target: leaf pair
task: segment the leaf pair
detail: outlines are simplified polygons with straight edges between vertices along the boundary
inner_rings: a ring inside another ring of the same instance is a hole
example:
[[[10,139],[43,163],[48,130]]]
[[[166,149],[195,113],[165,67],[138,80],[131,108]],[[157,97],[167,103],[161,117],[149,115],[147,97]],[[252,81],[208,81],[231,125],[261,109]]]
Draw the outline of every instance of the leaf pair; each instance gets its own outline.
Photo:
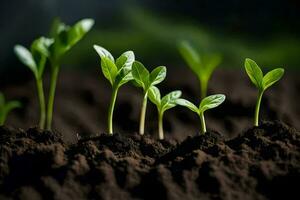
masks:
[[[97,45],[94,45],[94,48],[100,57],[101,59],[101,68],[104,75],[106,79],[108,79],[112,86],[115,87],[119,87],[124,84],[133,79],[132,72],[131,73],[132,67],[132,65],[135,59],[134,53],[131,51],[127,51],[122,54],[116,61],[109,51]]]
[[[256,62],[248,58],[245,61],[245,68],[248,75],[253,84],[258,88],[261,92],[264,91],[275,83],[279,80],[280,80],[284,73],[284,69],[282,68],[278,68],[273,70],[269,72],[264,76],[262,71],[260,67],[256,64]]]
[[[182,41],[179,45],[179,51],[180,53],[191,69],[198,77],[200,81],[201,85],[201,89],[202,97],[203,98],[206,96],[207,86],[212,73],[217,66],[221,63],[222,57],[218,54],[204,54],[200,56],[198,52],[187,42],[186,41]]]
[[[21,107],[21,106],[20,102],[16,101],[12,101],[6,102],[5,101],[4,95],[0,92],[0,125],[3,125],[9,112],[14,109],[17,108]]]
[[[50,57],[53,62],[59,62],[59,61],[63,55],[75,45],[78,41],[82,39],[85,34],[90,31],[90,30],[94,24],[94,20],[92,19],[85,19],[78,21],[75,25],[71,26],[68,26],[58,20],[56,20],[52,28],[52,37],[54,38],[54,42],[50,47],[51,56]]]
[[[188,108],[199,115],[207,110],[217,107],[225,101],[225,95],[221,94],[215,94],[217,95],[212,95],[208,96],[202,100],[199,106],[200,107],[195,106],[194,104],[187,100],[183,99],[179,99],[176,101],[178,105],[184,106]]]
[[[153,104],[154,103],[157,107],[159,112],[162,114],[167,110],[176,106],[177,105],[177,101],[180,97],[182,94],[182,92],[178,90],[171,92],[166,95],[162,98],[160,92],[158,88],[154,86],[151,86],[149,90],[149,98]]]
[[[49,56],[49,47],[53,42],[53,40],[48,38],[43,37],[37,38],[39,39],[34,40],[31,46],[30,51],[25,47],[21,45],[15,45],[14,50],[20,61],[32,71],[36,79],[41,79],[44,71],[46,60]]]
[[[165,66],[161,66],[157,67],[150,73],[149,72],[144,66],[141,62],[135,61],[132,66],[132,74],[134,79],[139,87],[142,87],[145,92],[147,92],[151,86],[152,86],[156,85],[160,83],[165,79],[167,71]]]

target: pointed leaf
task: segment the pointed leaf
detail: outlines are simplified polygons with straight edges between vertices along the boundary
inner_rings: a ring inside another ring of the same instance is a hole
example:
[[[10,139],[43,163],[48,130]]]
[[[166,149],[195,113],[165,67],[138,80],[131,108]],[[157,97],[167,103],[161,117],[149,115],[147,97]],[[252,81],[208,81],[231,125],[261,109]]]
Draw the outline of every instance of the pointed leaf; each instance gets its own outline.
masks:
[[[156,68],[151,72],[150,77],[150,84],[152,85],[156,85],[160,83],[164,80],[166,76],[167,70],[165,66],[160,66]]]
[[[133,77],[137,84],[145,90],[148,85],[149,79],[149,73],[148,71],[141,62],[135,61],[134,60],[132,67],[132,73]]]
[[[129,70],[129,72],[123,69],[117,74],[117,75],[115,79],[115,84],[119,87],[128,82],[134,79],[133,78],[133,77],[131,72]]]
[[[267,73],[263,78],[263,89],[265,90],[272,85],[281,79],[281,78],[284,74],[284,69],[282,68],[279,68],[275,69]]]
[[[226,95],[221,94],[217,94],[215,95],[211,95],[207,97],[202,100],[199,107],[199,111],[203,113],[205,111],[209,109],[211,109],[216,107],[223,103],[226,97],[224,96]]]
[[[161,101],[161,112],[163,112],[171,108],[176,106],[177,105],[176,101],[178,100],[176,99],[179,99],[182,93],[180,90],[176,90],[176,91],[171,92],[163,97]]]
[[[158,107],[160,107],[161,101],[161,97],[160,92],[158,88],[154,86],[152,86],[149,88],[148,95],[148,96],[151,102],[155,104]]]
[[[107,57],[102,57],[101,62],[101,68],[103,73],[106,78],[110,81],[111,85],[113,85],[115,81],[115,79],[117,75],[117,68],[112,60]]]
[[[252,60],[248,58],[245,61],[245,68],[248,75],[253,84],[255,84],[258,89],[262,89],[263,74],[261,70],[257,64]]]
[[[194,104],[187,100],[183,99],[177,99],[176,102],[177,104],[188,108],[192,111],[196,113],[199,113],[198,107],[194,105]]]
[[[124,68],[125,72],[131,71],[132,65],[135,60],[135,56],[133,52],[134,51],[127,51],[125,52],[117,59],[116,64],[118,68],[119,72],[122,68],[123,70]]]
[[[31,53],[28,49],[20,45],[16,45],[14,48],[14,50],[16,54],[20,60],[23,64],[30,68],[30,70],[35,74],[33,75],[38,76],[38,72],[36,64],[33,57]]]
[[[179,45],[179,51],[182,56],[186,62],[192,70],[193,72],[199,76],[200,76],[201,72],[201,60],[198,54],[194,48],[187,42],[186,41],[182,41]]]
[[[100,58],[107,57],[112,61],[114,62],[114,58],[110,52],[104,48],[100,46],[96,45],[93,45],[93,46],[95,50],[98,54],[100,57]]]

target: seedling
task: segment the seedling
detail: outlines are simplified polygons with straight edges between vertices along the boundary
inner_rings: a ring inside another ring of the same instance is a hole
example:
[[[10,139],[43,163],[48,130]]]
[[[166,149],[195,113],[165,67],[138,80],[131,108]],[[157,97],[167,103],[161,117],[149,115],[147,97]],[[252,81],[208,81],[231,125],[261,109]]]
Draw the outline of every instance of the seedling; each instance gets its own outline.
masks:
[[[127,51],[122,54],[115,62],[115,60],[111,53],[102,47],[98,46],[99,45],[94,45],[94,48],[96,52],[97,52],[101,59],[101,68],[104,75],[106,79],[108,79],[112,87],[112,93],[111,100],[108,112],[108,133],[112,135],[113,133],[113,116],[114,108],[117,96],[118,90],[121,86],[128,82],[128,81],[133,80],[132,71],[132,65],[135,59],[134,53],[131,51]]]
[[[75,24],[75,25],[70,27],[59,21],[57,21],[52,29],[52,34],[54,41],[49,48],[50,53],[49,58],[51,65],[51,69],[50,86],[48,98],[47,115],[47,129],[49,130],[51,129],[52,121],[53,109],[55,93],[58,74],[60,68],[60,64],[63,57],[74,45],[80,41],[83,37],[92,27],[95,21],[91,19],[83,19]]]
[[[260,67],[252,60],[248,58],[245,61],[245,69],[249,77],[252,82],[258,89],[258,99],[256,105],[254,117],[254,126],[258,126],[259,118],[259,113],[262,96],[265,90],[275,83],[280,80],[284,73],[284,69],[282,68],[277,68],[271,71],[270,71],[265,75],[263,75],[263,73]]]
[[[212,95],[208,96],[203,99],[202,100],[199,106],[200,107],[195,106],[194,104],[187,100],[183,99],[179,99],[175,102],[179,105],[184,106],[188,108],[194,112],[197,113],[200,118],[201,126],[201,133],[203,134],[207,131],[206,129],[206,125],[204,116],[204,112],[207,110],[217,107],[224,102],[225,98],[226,98],[225,95],[221,94],[215,94],[217,95]]]
[[[42,79],[46,62],[48,55],[49,57],[49,53],[48,49],[49,47],[53,42],[53,40],[48,38],[42,37],[40,37],[33,42],[31,46],[30,51],[26,48],[25,47],[20,45],[15,45],[14,50],[20,61],[32,71],[34,75],[36,82],[38,96],[40,107],[40,115],[39,126],[42,130],[43,129],[45,128],[46,114],[45,95],[44,97],[43,81]]]
[[[165,111],[176,106],[177,105],[177,101],[180,97],[182,93],[182,92],[178,90],[176,91],[171,92],[162,98],[160,92],[158,88],[154,86],[151,86],[149,90],[149,97],[150,101],[156,105],[158,112],[158,123],[159,135],[159,139],[162,140],[164,139],[163,122],[163,116]]]
[[[165,66],[160,66],[156,68],[150,73],[149,72],[144,66],[141,62],[135,61],[132,66],[132,74],[134,79],[138,86],[142,88],[143,90],[143,100],[141,112],[140,117],[140,121],[139,134],[144,135],[145,118],[147,105],[148,93],[150,87],[156,85],[160,83],[165,79],[166,75],[166,71],[167,71]]]
[[[0,126],[4,125],[4,124],[6,120],[7,116],[12,109],[13,111],[13,109],[21,107],[21,106],[20,102],[16,101],[11,101],[5,102],[5,100],[4,96],[0,91]]]
[[[204,54],[200,55],[188,42],[184,41],[179,44],[179,51],[182,56],[188,65],[191,69],[197,76],[200,82],[201,94],[201,99],[205,98],[207,94],[208,81],[209,81],[212,74],[216,67],[220,64],[222,59],[220,55],[218,54]]]

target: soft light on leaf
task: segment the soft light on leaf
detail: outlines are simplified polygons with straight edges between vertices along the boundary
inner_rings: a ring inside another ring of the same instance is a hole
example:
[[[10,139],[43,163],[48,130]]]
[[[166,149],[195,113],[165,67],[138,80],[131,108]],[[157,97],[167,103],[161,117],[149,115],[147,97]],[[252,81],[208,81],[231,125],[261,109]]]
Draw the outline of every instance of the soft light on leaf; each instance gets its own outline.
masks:
[[[177,105],[176,101],[178,100],[176,99],[179,99],[182,93],[181,91],[177,90],[172,92],[171,92],[163,97],[161,100],[161,108],[162,112],[163,112],[171,108],[176,106]]]
[[[107,57],[102,57],[101,62],[101,68],[103,73],[106,78],[110,81],[111,85],[113,85],[118,72],[118,70],[113,61],[111,60]]]
[[[275,69],[267,73],[263,78],[263,89],[265,90],[272,85],[281,79],[281,78],[284,74],[284,69],[282,68],[279,68]]]
[[[257,88],[262,89],[263,74],[261,70],[257,64],[252,60],[248,58],[245,61],[245,68],[248,75],[253,84],[255,84]]]
[[[32,55],[30,51],[26,48],[20,45],[16,45],[14,48],[14,50],[16,54],[20,60],[23,64],[30,68],[35,75],[36,77],[38,74],[38,70],[36,64]]]
[[[196,113],[199,113],[199,111],[197,107],[197,106],[194,105],[194,104],[187,100],[183,99],[177,99],[176,102],[177,104],[188,108],[192,111]]]
[[[206,110],[214,108],[218,106],[223,103],[226,97],[224,96],[226,95],[221,94],[217,94],[215,95],[211,95],[204,98],[201,102],[199,107],[199,111],[202,112],[206,111]]]
[[[149,78],[149,72],[144,66],[141,62],[135,61],[134,62],[132,66],[132,74],[134,79],[137,83],[138,85],[144,89],[148,86]]]
[[[114,58],[110,52],[104,48],[100,46],[96,45],[93,45],[93,46],[95,50],[98,54],[100,57],[100,58],[107,57],[112,61],[114,62]]]
[[[201,67],[201,60],[198,54],[194,48],[187,42],[186,41],[182,41],[179,45],[179,47],[178,48],[180,53],[184,59],[188,64],[192,71],[199,76],[200,74],[199,68]]]
[[[151,86],[149,89],[148,96],[151,102],[155,104],[158,108],[160,106],[161,102],[161,96],[160,92],[158,88],[154,86]]]
[[[156,85],[160,83],[164,80],[166,76],[167,70],[165,66],[158,66],[160,67],[156,67],[151,73],[149,79],[151,80],[149,80],[151,85]]]

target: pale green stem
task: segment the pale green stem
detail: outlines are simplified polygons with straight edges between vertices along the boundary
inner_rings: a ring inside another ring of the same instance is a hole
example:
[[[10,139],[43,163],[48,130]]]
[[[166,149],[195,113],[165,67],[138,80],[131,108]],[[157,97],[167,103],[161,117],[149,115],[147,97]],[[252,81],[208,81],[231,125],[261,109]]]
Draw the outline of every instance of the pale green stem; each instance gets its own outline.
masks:
[[[261,101],[263,93],[263,91],[259,90],[258,99],[256,105],[255,111],[254,122],[254,126],[258,126],[259,124],[259,113]]]
[[[46,111],[45,98],[44,94],[43,83],[42,79],[38,79],[36,80],[38,96],[40,107],[40,114],[39,127],[40,129],[44,129],[45,128],[46,116]]]
[[[164,138],[163,122],[163,113],[158,112],[158,122],[159,136],[159,140],[163,140]]]
[[[113,133],[113,116],[114,108],[115,104],[118,91],[118,87],[113,87],[112,95],[111,97],[111,101],[109,106],[108,115],[108,132],[111,136]]]
[[[51,130],[52,124],[53,110],[55,94],[56,87],[58,75],[59,70],[59,66],[55,65],[53,65],[51,69],[53,70],[51,71],[50,86],[48,99],[47,116],[47,130]]]
[[[207,130],[206,129],[205,119],[204,116],[204,112],[202,112],[198,115],[200,116],[201,126],[201,134],[205,134]]]
[[[141,111],[140,118],[140,124],[139,131],[140,135],[144,135],[145,119],[146,115],[147,101],[148,95],[146,92],[144,95]]]
[[[205,98],[207,95],[207,81],[203,80],[204,81],[200,80],[201,95],[201,100]]]

